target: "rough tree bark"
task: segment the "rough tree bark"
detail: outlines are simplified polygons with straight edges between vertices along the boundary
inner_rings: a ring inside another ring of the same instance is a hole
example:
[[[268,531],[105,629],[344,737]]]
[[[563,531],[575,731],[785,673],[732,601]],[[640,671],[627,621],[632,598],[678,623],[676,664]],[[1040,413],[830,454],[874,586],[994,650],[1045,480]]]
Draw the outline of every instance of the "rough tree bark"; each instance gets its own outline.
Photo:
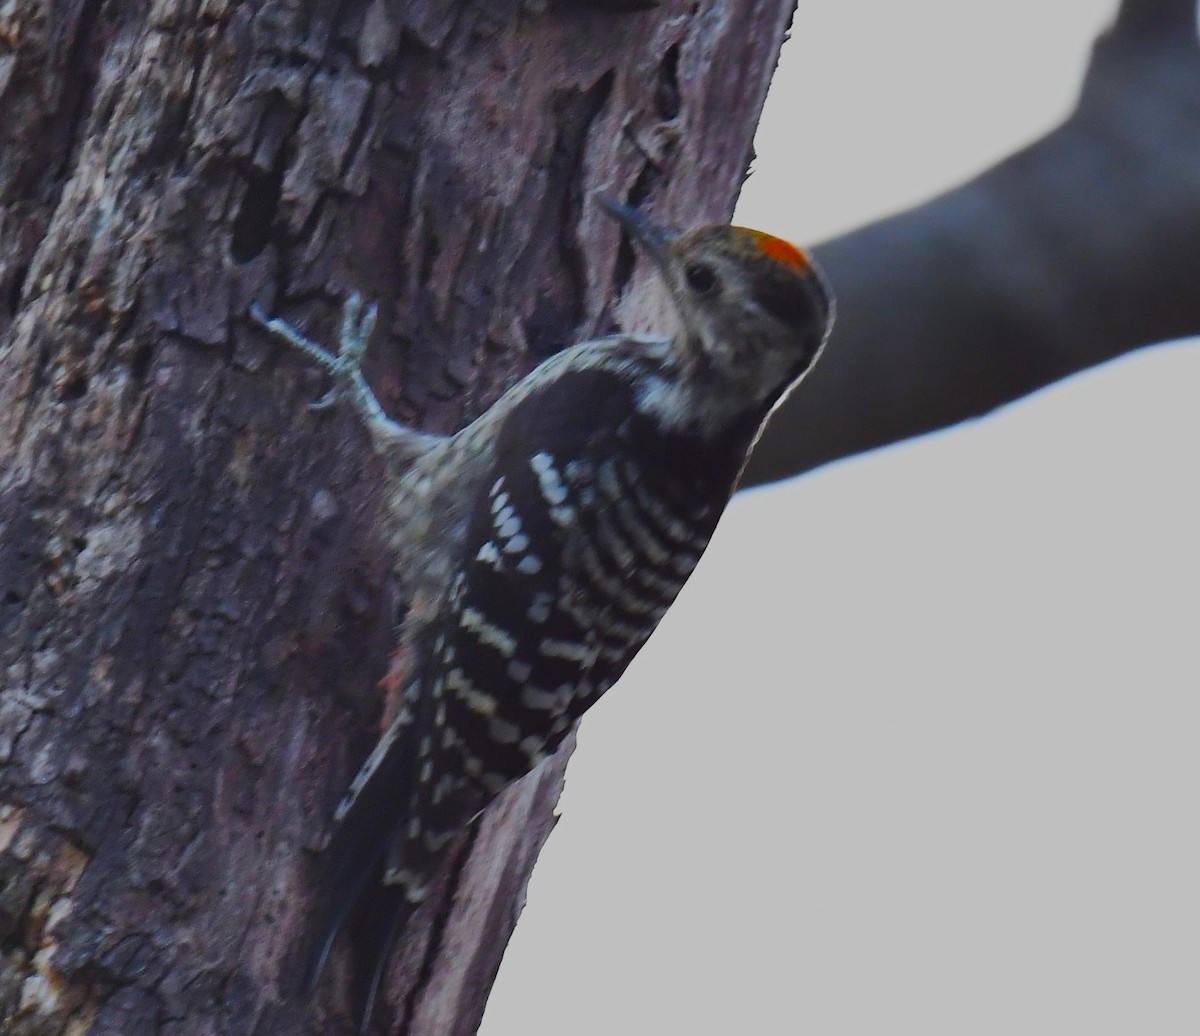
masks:
[[[611,300],[623,296],[634,319],[642,273],[588,199],[599,188],[683,222],[728,218],[792,3],[667,0],[649,11],[529,0],[152,0],[8,0],[0,8],[0,670],[0,1025],[11,1036],[348,1033],[349,963],[340,949],[313,1004],[297,999],[294,975],[318,846],[332,805],[374,738],[397,603],[374,527],[376,466],[351,414],[305,412],[321,381],[245,320],[251,300],[327,336],[342,297],[356,288],[382,305],[368,372],[386,406],[400,417],[443,432],[458,426],[543,355],[612,324]],[[474,1032],[557,798],[565,755],[506,795],[410,934],[378,1017],[381,1030],[439,1035]]]
[[[838,296],[838,318],[823,360],[773,419],[752,457],[743,482],[753,484],[796,474],[837,458],[972,418],[1071,374],[1147,345],[1200,331],[1200,165],[1200,46],[1196,38],[1196,0],[1123,0],[1113,30],[1098,39],[1078,105],[1064,125],[971,182],[932,201],[814,248]]]

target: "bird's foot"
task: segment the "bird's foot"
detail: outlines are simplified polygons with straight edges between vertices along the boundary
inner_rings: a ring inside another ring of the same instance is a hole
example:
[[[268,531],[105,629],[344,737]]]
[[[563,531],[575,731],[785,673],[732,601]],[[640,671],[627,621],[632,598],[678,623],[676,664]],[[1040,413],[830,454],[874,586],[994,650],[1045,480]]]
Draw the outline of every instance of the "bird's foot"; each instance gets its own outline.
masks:
[[[328,372],[333,377],[333,385],[321,398],[310,404],[310,409],[324,410],[345,399],[356,401],[365,385],[361,371],[362,358],[375,327],[378,307],[373,303],[364,306],[360,293],[352,292],[344,302],[338,352],[334,353],[308,338],[292,325],[278,317],[270,318],[257,302],[250,306],[251,317],[267,331],[304,353]]]

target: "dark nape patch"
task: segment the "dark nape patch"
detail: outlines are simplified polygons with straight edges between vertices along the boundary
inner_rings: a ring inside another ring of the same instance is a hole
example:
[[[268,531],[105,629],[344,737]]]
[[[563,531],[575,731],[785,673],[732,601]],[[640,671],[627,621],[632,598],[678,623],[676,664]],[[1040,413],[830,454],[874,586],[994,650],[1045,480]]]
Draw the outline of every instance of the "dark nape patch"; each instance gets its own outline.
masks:
[[[791,327],[812,323],[815,309],[811,295],[804,283],[797,278],[789,276],[771,276],[760,278],[755,286],[755,297],[761,306],[786,325]]]

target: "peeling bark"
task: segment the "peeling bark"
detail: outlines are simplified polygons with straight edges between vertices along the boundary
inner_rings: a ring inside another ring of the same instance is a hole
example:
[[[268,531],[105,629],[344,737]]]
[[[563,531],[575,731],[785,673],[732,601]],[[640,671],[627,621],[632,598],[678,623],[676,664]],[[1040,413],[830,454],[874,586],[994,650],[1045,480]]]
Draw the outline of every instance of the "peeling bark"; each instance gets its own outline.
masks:
[[[350,413],[307,413],[319,380],[245,320],[253,299],[319,336],[331,333],[339,301],[355,288],[381,304],[368,373],[384,405],[398,417],[441,432],[460,426],[546,353],[610,326],[618,295],[628,324],[648,321],[640,272],[588,200],[600,188],[684,223],[729,216],[791,4],[782,0],[696,4],[672,0],[644,12],[518,0],[358,0],[354,2],[198,0],[10,0],[0,8],[0,593],[0,1022],[11,1036],[349,1033],[349,960],[341,948],[313,1003],[298,999],[295,974],[318,848],[331,808],[377,731],[396,609],[387,553],[376,533],[378,467]],[[385,1031],[438,1035],[474,1032],[560,789],[566,752],[499,801],[405,943],[378,1024]]]

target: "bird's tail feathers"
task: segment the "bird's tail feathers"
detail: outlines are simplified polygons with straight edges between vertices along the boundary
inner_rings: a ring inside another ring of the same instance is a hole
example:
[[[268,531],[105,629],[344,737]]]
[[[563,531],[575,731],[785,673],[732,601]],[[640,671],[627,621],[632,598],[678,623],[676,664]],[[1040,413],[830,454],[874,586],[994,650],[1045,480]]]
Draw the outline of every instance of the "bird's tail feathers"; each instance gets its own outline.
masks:
[[[416,786],[418,753],[413,742],[412,720],[401,716],[385,736],[386,750],[373,752],[351,788],[351,792],[337,812],[337,822],[321,860],[321,872],[316,893],[313,919],[310,925],[302,987],[307,995],[313,991],[330,953],[335,938],[370,883],[380,881],[385,854],[394,831],[411,808],[411,797]]]

